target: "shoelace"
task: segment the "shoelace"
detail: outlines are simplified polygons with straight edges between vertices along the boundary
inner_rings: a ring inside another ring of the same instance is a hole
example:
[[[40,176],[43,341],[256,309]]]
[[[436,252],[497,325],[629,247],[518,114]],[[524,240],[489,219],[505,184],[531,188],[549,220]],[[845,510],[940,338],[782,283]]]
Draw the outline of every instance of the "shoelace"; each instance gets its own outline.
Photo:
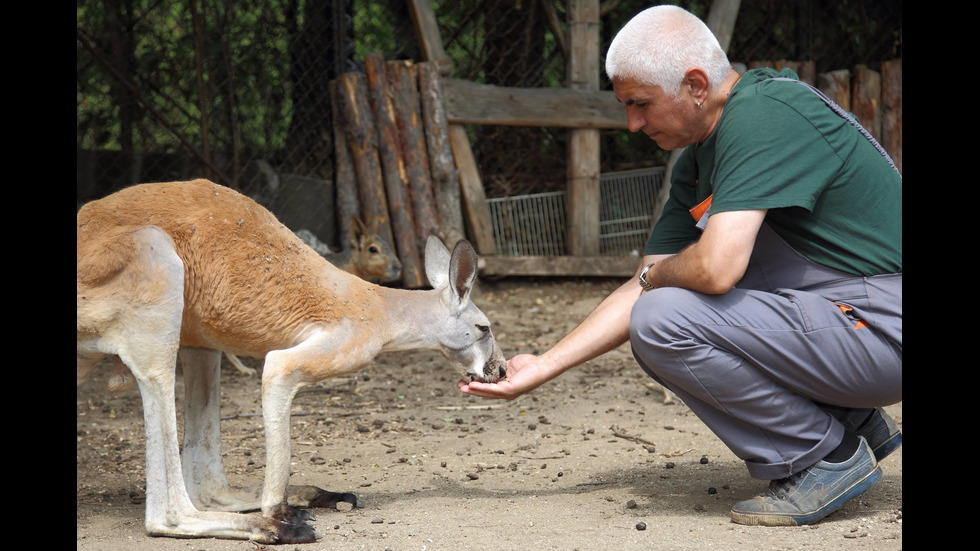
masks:
[[[790,492],[809,471],[809,468],[802,471],[784,478],[771,481],[767,491],[768,494],[776,499],[783,500],[787,499]]]

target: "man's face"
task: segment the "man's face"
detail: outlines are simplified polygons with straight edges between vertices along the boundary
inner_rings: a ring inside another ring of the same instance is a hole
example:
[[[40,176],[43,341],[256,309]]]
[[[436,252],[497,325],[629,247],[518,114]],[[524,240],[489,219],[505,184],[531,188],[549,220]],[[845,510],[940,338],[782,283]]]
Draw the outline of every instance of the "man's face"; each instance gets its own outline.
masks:
[[[626,107],[629,131],[641,131],[656,142],[661,149],[668,150],[682,148],[697,142],[699,137],[695,123],[696,109],[694,101],[690,98],[684,98],[686,87],[682,86],[678,98],[667,95],[661,87],[641,84],[632,79],[616,79],[613,83],[614,94]]]

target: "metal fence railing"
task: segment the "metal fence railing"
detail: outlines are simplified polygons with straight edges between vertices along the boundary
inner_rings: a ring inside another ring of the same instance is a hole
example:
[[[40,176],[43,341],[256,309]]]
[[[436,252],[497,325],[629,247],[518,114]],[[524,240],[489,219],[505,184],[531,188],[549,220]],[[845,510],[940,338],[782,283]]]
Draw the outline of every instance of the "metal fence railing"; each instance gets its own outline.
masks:
[[[607,255],[633,253],[641,255],[654,223],[654,216],[660,191],[664,185],[665,167],[654,167],[647,169],[637,169],[625,171],[600,174],[600,254]]]
[[[488,199],[488,213],[497,256],[553,256],[565,254],[565,191],[539,193]]]
[[[600,255],[641,254],[654,222],[653,215],[664,180],[664,167],[655,167],[602,174],[599,181]],[[553,256],[566,254],[565,241],[566,192],[557,191],[487,199],[490,224],[495,246],[497,256]]]

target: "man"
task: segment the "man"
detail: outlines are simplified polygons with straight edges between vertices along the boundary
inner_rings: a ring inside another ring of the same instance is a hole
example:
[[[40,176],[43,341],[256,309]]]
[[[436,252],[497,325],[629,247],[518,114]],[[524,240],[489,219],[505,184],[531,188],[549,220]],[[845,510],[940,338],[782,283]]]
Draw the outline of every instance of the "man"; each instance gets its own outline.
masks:
[[[741,460],[753,477],[771,481],[765,494],[734,504],[730,518],[741,524],[799,525],[817,522],[880,480],[879,461],[901,445],[901,433],[881,407],[902,401],[902,179],[886,154],[859,126],[789,71],[753,70],[740,77],[705,24],[679,7],[664,5],[643,10],[618,33],[607,52],[606,67],[617,98],[626,108],[629,130],[642,131],[664,149],[685,148],[673,169],[670,196],[649,241],[637,276],[609,295],[580,325],[541,356],[521,354],[508,361],[508,380],[493,384],[459,382],[461,392],[482,397],[512,399],[629,340],[638,363],[649,375],[678,395]]]

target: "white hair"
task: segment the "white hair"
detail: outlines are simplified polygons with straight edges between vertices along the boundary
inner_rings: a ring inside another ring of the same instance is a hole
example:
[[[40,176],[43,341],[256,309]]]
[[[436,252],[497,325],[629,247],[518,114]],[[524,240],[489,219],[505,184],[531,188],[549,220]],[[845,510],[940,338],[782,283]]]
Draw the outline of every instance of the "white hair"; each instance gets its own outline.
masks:
[[[699,68],[707,74],[710,89],[721,83],[732,69],[728,57],[707,25],[688,11],[674,5],[659,5],[647,9],[634,16],[615,36],[607,52],[605,63],[606,73],[610,79],[631,79],[641,84],[660,86],[668,96],[677,97],[688,69]]]

